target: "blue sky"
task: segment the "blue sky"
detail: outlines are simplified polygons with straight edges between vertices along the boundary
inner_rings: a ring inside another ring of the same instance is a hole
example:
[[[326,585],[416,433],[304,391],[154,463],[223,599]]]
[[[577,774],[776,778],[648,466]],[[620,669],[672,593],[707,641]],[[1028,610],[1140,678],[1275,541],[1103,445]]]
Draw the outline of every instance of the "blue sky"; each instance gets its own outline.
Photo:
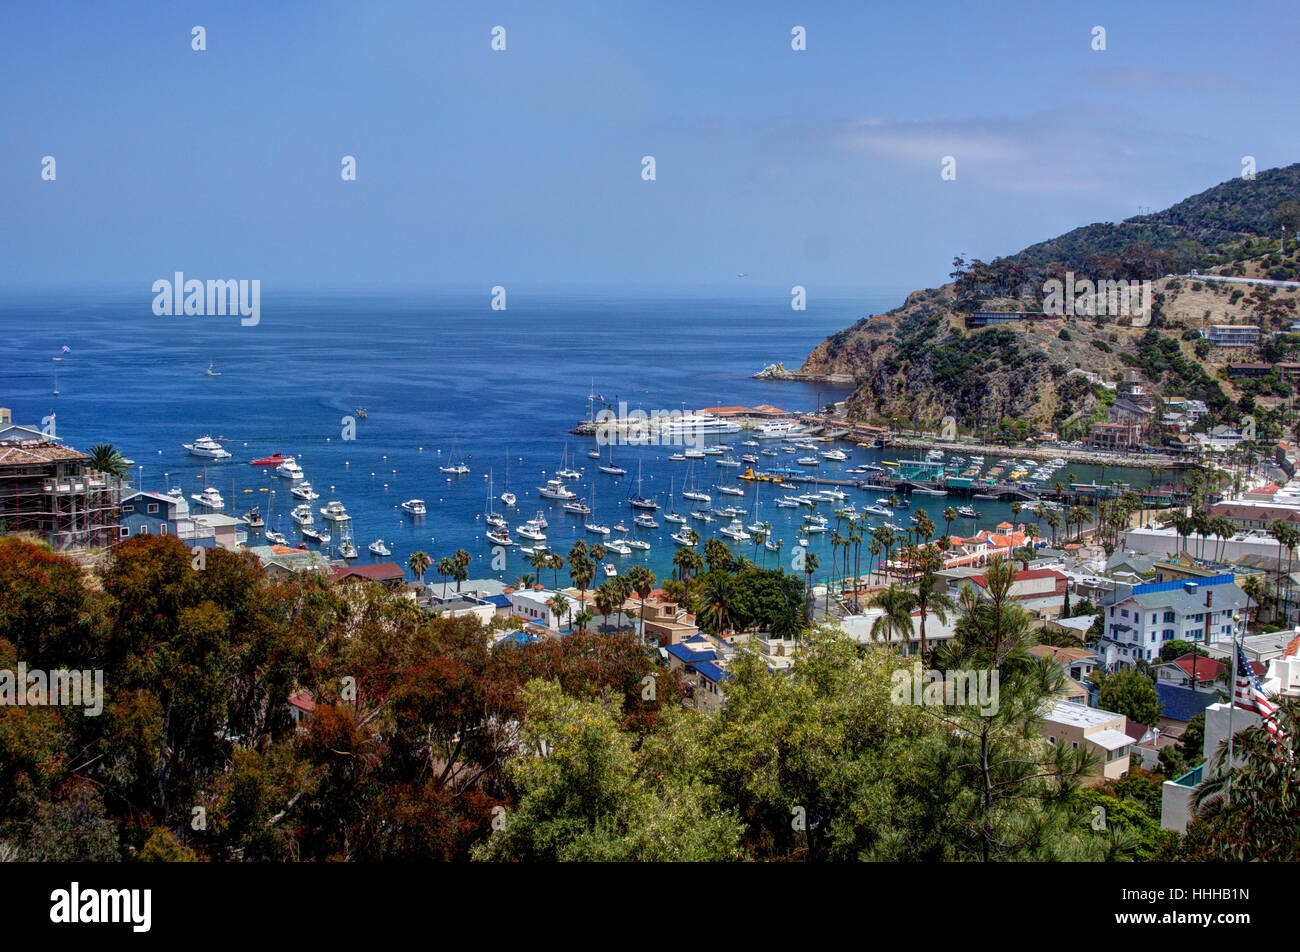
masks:
[[[734,287],[740,271],[755,289],[805,284],[811,293],[872,288],[907,289],[941,283],[956,252],[991,258],[1085,223],[1126,218],[1142,206],[1160,208],[1240,173],[1242,155],[1254,155],[1261,169],[1300,161],[1294,126],[1296,21],[1289,4],[1261,1],[1238,13],[1220,3],[654,3],[534,3],[46,3],[9,6],[0,43],[4,146],[0,151],[0,286],[143,285],[182,269],[188,276],[260,278],[266,287]],[[339,178],[344,154],[357,157],[357,182]],[[641,156],[656,157],[657,181],[641,180]],[[506,27],[507,51],[489,49],[494,25]],[[956,181],[939,179],[943,155],[956,157]],[[191,51],[190,30],[205,26],[207,51]],[[789,48],[794,25],[807,29],[807,51]],[[45,154],[57,160],[56,182],[39,177]],[[1106,51],[1089,47],[1096,24],[1106,27]]]

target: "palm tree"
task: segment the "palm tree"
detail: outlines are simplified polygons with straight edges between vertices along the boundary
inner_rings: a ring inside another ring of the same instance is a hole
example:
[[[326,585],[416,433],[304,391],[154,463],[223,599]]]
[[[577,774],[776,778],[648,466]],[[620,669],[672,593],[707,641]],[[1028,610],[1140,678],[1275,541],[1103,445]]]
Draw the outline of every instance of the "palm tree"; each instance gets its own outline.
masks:
[[[457,592],[460,592],[462,582],[468,579],[468,567],[471,563],[473,557],[469,552],[463,549],[458,549],[452,556],[452,560],[455,566],[455,571],[454,576],[457,582]]]
[[[873,607],[882,608],[883,614],[873,622],[871,629],[871,637],[892,644],[893,636],[896,632],[902,636],[902,643],[906,645],[910,640],[912,633],[912,621],[910,613],[914,603],[914,595],[898,585],[892,584],[885,589],[875,594],[870,603]]]
[[[557,623],[562,626],[565,614],[572,610],[568,598],[560,592],[556,592],[550,601],[550,605],[557,618]]]
[[[958,609],[955,601],[947,595],[936,590],[937,577],[934,572],[935,564],[927,560],[924,566],[924,570],[916,591],[912,597],[914,607],[919,610],[919,631],[921,643],[921,653],[923,658],[928,654],[928,646],[926,632],[926,623],[929,615],[933,614],[941,624],[947,624],[947,613]]]
[[[1062,527],[1062,521],[1059,513],[1053,510],[1048,512],[1047,517],[1048,524],[1052,531],[1052,545],[1056,546],[1057,531]]]
[[[424,574],[429,568],[431,561],[430,557],[423,551],[417,550],[411,554],[408,561],[408,565],[411,570],[417,577],[421,584],[423,583]]]
[[[733,628],[735,622],[732,605],[736,595],[735,581],[728,573],[714,572],[706,576],[706,584],[702,596],[704,600],[704,608],[701,619],[713,635],[721,635]]]
[[[443,584],[443,596],[445,599],[446,593],[447,578],[455,572],[455,565],[449,557],[444,556],[439,559],[436,566],[436,570],[442,578]],[[423,556],[425,561],[424,569],[428,567],[428,557],[421,552],[417,552],[412,555],[412,569],[415,570],[414,560],[416,556]]]
[[[656,575],[647,567],[640,564],[631,568],[626,576],[632,588],[640,600],[640,606],[641,638],[645,638],[644,616],[645,612],[645,600],[655,588],[657,582]]]
[[[573,622],[578,625],[580,632],[585,633],[587,629],[586,627],[594,617],[594,613],[584,607],[580,611],[573,615]]]
[[[815,553],[806,553],[804,560],[804,570],[806,577],[806,591],[805,600],[809,609],[811,608],[810,599],[812,587],[812,575],[819,566],[819,559]]]
[[[954,507],[948,506],[943,511],[942,515],[945,521],[945,536],[950,535],[950,531],[951,523],[958,518],[958,512]]]
[[[579,589],[580,606],[585,610],[585,600],[586,592],[594,576],[595,568],[594,560],[588,556],[585,542],[579,541],[582,546],[580,551],[577,544],[571,549],[569,557],[570,575],[572,581]]]
[[[877,540],[873,540],[868,547],[872,558],[871,571],[873,582],[879,570],[879,557],[882,551],[881,543]]]
[[[621,600],[618,593],[608,581],[597,587],[594,600],[597,610],[603,616],[602,629],[608,629],[608,618],[621,603]]]
[[[558,571],[564,567],[565,562],[564,557],[557,553],[550,553],[548,561],[550,566],[553,570],[554,587],[558,591]]]
[[[533,554],[528,560],[528,564],[537,571],[538,577],[540,579],[540,571],[545,568],[550,566],[550,562],[549,553],[543,550],[535,550]]]
[[[88,465],[95,470],[120,482],[121,478],[129,472],[129,462],[120,451],[110,444],[103,443],[92,446],[88,452],[89,458]]]

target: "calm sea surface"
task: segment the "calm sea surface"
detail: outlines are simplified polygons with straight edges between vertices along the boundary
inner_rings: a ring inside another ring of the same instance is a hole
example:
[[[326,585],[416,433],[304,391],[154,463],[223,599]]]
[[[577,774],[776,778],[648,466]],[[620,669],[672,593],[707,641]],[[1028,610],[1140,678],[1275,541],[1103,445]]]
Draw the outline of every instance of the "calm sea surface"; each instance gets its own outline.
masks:
[[[0,400],[18,423],[35,424],[55,412],[59,437],[76,448],[109,441],[135,461],[132,481],[153,492],[180,485],[187,496],[213,484],[226,499],[226,512],[237,516],[253,505],[275,510],[271,523],[296,543],[289,483],[249,460],[279,452],[296,454],[321,499],[342,501],[352,515],[359,561],[405,561],[418,548],[437,558],[464,547],[475,556],[470,576],[515,579],[531,569],[516,548],[496,571],[482,521],[489,470],[498,496],[508,486],[520,499],[509,517],[512,528],[545,509],[550,547],[564,553],[577,537],[600,542],[557,504],[538,499],[537,488],[560,464],[566,442],[583,480],[569,486],[585,499],[594,492],[596,520],[633,526],[626,499],[641,462],[644,491],[666,502],[672,476],[680,493],[688,464],[668,461],[670,447],[617,447],[614,455],[629,477],[602,475],[587,456],[595,441],[567,433],[588,413],[588,393],[650,412],[762,403],[808,411],[817,404],[817,386],[751,380],[748,375],[778,359],[794,368],[828,334],[898,303],[897,293],[810,303],[807,312],[792,312],[788,298],[510,296],[508,311],[490,311],[486,296],[262,296],[260,324],[245,328],[233,317],[155,317],[149,293],[0,293]],[[673,523],[632,530],[653,548],[610,559],[622,568],[644,561],[661,576],[671,572]],[[760,515],[787,544],[780,560],[788,565],[804,509],[776,509],[765,484],[760,491]],[[206,464],[180,446],[206,434],[225,439],[233,460]],[[994,525],[1012,515],[1007,505],[976,501],[982,519],[953,525],[954,533]],[[696,479],[705,486],[734,480],[738,470],[721,468],[710,458],[696,463]],[[878,452],[848,444],[849,463],[822,463],[823,474],[881,458]],[[450,478],[437,470],[452,454],[453,443],[473,472]],[[411,496],[425,499],[429,515],[417,522],[397,507]],[[956,500],[914,498],[943,529],[942,509]],[[753,506],[754,487],[746,483],[744,499],[713,493],[715,505]],[[1146,484],[1145,471],[1108,469],[1105,478]],[[368,418],[356,421],[354,440],[344,440],[344,418],[364,406]],[[810,549],[830,563],[829,534],[810,536]],[[365,546],[383,537],[393,556],[377,560]],[[727,523],[689,523],[706,538]],[[1070,466],[1082,482],[1097,476],[1093,467]],[[776,555],[734,545],[772,566]],[[850,492],[860,509],[878,494]],[[793,466],[794,457],[784,454],[763,464]],[[725,437],[740,458],[743,434]],[[846,392],[821,387],[823,403]],[[905,525],[910,513],[901,510],[892,521]],[[696,504],[677,498],[683,515]],[[204,374],[211,362],[221,376]]]

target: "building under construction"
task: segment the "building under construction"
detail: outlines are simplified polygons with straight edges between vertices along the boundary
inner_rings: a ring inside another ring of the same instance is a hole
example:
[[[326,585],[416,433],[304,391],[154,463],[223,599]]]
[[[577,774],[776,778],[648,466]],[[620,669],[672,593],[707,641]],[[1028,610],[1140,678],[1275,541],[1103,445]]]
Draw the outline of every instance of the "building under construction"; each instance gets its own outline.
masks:
[[[118,539],[120,481],[94,470],[87,455],[59,444],[53,437],[33,428],[11,425],[8,411],[0,408],[0,535],[26,533],[39,536],[60,552],[110,546]]]

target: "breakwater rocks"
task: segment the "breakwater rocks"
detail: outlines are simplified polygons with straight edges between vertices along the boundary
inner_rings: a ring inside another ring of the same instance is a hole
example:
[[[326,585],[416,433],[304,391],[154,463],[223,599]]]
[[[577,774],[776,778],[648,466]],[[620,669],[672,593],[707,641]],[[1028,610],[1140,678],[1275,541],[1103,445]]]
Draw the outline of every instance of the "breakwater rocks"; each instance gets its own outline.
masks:
[[[811,383],[819,383],[848,386],[854,384],[854,377],[850,374],[834,374],[812,373],[788,370],[782,362],[768,365],[753,375],[753,379],[788,381],[797,381]]]

